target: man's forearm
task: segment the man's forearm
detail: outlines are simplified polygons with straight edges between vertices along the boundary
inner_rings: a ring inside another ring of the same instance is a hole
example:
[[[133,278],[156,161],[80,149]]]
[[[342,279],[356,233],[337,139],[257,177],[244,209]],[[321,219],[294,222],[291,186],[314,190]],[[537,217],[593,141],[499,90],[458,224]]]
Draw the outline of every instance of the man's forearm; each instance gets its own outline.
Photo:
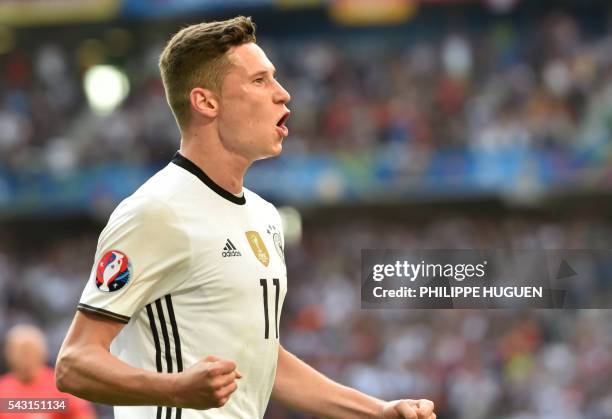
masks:
[[[94,402],[113,405],[151,405],[174,406],[173,395],[173,381],[176,374],[164,374],[148,371],[130,366],[98,346],[92,345],[88,347],[82,347],[77,350],[66,350],[61,353],[56,366],[56,381],[60,390]]]
[[[382,414],[383,401],[364,394],[356,390],[337,383],[326,377],[281,347],[279,349],[279,356],[276,377],[272,395],[274,399],[294,409],[321,417],[330,418],[380,418]]]

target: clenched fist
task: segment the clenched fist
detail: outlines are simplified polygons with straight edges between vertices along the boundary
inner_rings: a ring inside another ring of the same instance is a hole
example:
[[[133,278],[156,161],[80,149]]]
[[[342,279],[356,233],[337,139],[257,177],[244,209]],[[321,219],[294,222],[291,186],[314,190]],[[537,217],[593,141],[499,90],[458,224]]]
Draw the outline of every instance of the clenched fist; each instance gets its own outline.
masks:
[[[228,401],[230,396],[237,388],[237,384],[236,380],[242,378],[241,374],[237,371],[235,362],[230,360],[225,360],[209,355],[181,373],[177,374],[174,384],[174,398],[177,407],[197,409],[201,410],[222,407]]]
[[[434,412],[434,404],[432,401],[424,399],[417,400],[405,399],[398,400],[387,402],[383,407],[382,419],[436,419],[436,415]]]

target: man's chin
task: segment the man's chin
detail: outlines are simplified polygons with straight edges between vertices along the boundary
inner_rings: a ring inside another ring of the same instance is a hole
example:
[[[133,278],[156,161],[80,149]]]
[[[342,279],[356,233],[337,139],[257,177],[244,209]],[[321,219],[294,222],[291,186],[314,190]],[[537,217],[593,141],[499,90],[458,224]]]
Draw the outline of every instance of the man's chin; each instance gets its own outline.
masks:
[[[282,143],[282,139],[281,139],[274,149],[274,154],[273,154],[269,157],[274,157],[280,155],[281,153],[283,148]]]
[[[266,153],[261,155],[260,157],[256,158],[256,160],[261,160],[275,157],[281,154],[282,150],[282,142],[280,141]]]
[[[269,150],[269,155],[268,153],[267,157],[275,157],[279,155],[282,151],[283,147],[283,142],[284,138],[283,137],[279,137],[276,141],[274,141]]]

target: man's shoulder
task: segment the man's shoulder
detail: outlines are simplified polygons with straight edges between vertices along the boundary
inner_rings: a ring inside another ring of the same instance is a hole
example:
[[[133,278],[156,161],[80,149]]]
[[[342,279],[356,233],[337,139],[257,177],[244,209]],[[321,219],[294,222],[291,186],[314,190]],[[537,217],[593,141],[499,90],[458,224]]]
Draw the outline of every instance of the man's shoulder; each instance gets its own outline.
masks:
[[[118,220],[126,218],[144,220],[153,220],[161,222],[165,219],[174,217],[174,212],[170,204],[170,201],[154,194],[142,193],[135,193],[124,199],[115,209],[111,215],[109,221]]]
[[[37,373],[34,379],[27,385],[18,380],[16,376],[13,373],[9,372],[0,376],[0,394],[5,394],[9,391],[13,391],[18,389],[22,390],[26,388],[34,390],[55,389],[55,379],[54,370],[47,366],[43,366]]]
[[[160,230],[168,230],[181,225],[179,213],[174,207],[173,202],[172,195],[168,193],[159,193],[153,188],[141,188],[120,202],[118,206],[114,209],[109,218],[107,228],[114,229],[121,228],[130,230],[134,228],[142,228]]]
[[[271,203],[256,193],[245,187],[243,187],[244,195],[247,202],[260,210],[269,211],[273,213],[277,213],[276,207]]]
[[[174,168],[172,164],[170,164],[160,170],[151,177],[129,196],[122,201],[115,209],[110,217],[121,215],[138,215],[146,217],[153,216],[161,216],[172,212],[172,204],[176,201],[176,197],[180,196],[181,188],[185,183],[181,177],[181,173]]]
[[[132,196],[144,195],[164,201],[171,202],[178,196],[180,196],[182,190],[189,187],[189,180],[184,171],[173,163],[170,163],[157,172],[146,181],[134,192]]]
[[[0,375],[0,395],[4,397],[8,397],[23,396],[24,388],[23,384],[10,372]]]
[[[17,382],[16,378],[14,377],[12,373],[7,373],[0,375],[0,393],[4,390],[6,390],[11,387]]]

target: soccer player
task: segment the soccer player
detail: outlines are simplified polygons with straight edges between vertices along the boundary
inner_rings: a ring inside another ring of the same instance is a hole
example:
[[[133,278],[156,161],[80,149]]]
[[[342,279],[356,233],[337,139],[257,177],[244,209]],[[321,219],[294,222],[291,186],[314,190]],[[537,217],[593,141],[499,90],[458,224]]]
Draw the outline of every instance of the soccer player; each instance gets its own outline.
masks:
[[[5,401],[4,409],[0,411],[0,419],[22,419],[35,417],[39,419],[95,419],[95,413],[89,402],[77,398],[69,394],[61,393],[56,389],[53,369],[46,365],[47,355],[47,348],[44,336],[40,330],[34,326],[28,325],[18,325],[8,331],[5,341],[5,356],[10,372],[0,377],[0,395]],[[40,403],[40,399],[56,399],[59,403],[62,399],[65,403],[65,408],[53,410],[53,406],[62,407],[58,404],[54,405],[54,401],[49,400],[51,409],[30,413],[15,409],[8,412],[8,400],[15,402],[21,399],[31,399]]]
[[[114,405],[117,418],[262,418],[271,396],[290,407],[319,416],[334,418],[397,418],[434,419],[433,403],[427,400],[401,400],[385,402],[336,383],[317,372],[279,345],[278,325],[287,282],[280,215],[272,205],[242,186],[244,174],[254,161],[280,154],[287,129],[289,94],[275,78],[275,68],[255,41],[255,27],[250,18],[240,17],[225,21],[196,24],[180,30],[168,43],[160,57],[160,68],[167,99],[181,132],[180,149],[170,163],[116,208],[99,238],[93,269],[80,301],[78,310],[58,357],[55,376],[60,389],[96,402]]]

